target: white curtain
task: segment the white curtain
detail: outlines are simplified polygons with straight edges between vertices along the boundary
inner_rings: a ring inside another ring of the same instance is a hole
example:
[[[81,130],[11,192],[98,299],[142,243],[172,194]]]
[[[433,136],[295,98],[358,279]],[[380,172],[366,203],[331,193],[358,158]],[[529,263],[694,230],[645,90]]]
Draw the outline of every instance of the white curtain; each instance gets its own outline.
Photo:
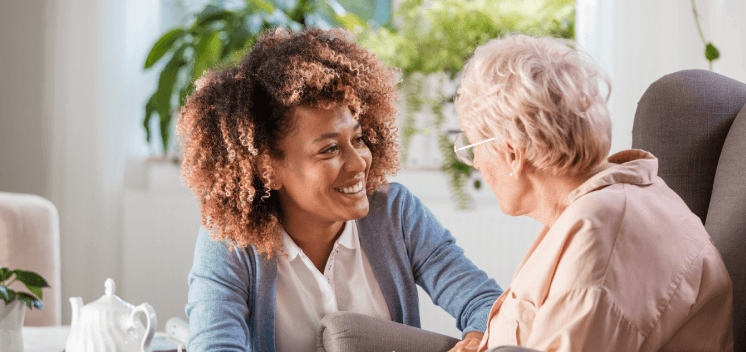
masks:
[[[60,215],[63,301],[72,296],[82,296],[86,304],[104,294],[104,280],[109,277],[119,280],[121,261],[121,200],[126,160],[142,152],[142,134],[140,126],[145,98],[152,91],[155,78],[143,74],[142,67],[147,50],[160,33],[159,2],[144,0],[58,0],[46,2],[45,16],[48,20],[45,35],[47,81],[44,94],[45,114],[53,130],[48,146],[51,151],[51,189],[49,197],[58,208]],[[69,309],[63,309],[63,324],[70,323]]]
[[[581,46],[591,53],[612,78],[612,93],[609,105],[613,124],[612,153],[631,147],[631,131],[637,102],[650,84],[664,75],[686,69],[708,69],[708,63],[704,56],[704,46],[697,30],[690,1],[674,0],[578,0],[576,8],[576,37]],[[713,71],[741,81],[746,81],[746,57],[743,53],[746,36],[746,25],[742,19],[746,16],[746,2],[739,0],[695,0],[700,22],[705,39],[714,43],[721,53],[721,59],[715,61]]]

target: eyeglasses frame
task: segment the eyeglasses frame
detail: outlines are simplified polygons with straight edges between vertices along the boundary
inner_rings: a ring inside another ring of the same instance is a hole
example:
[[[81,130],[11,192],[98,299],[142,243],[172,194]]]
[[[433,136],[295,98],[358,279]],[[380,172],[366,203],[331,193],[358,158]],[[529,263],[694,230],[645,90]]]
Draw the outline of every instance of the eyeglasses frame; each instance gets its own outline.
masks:
[[[464,146],[458,149],[456,144],[460,136],[460,135],[464,134],[464,132],[460,132],[456,137],[454,141],[454,151],[459,159],[460,160],[465,164],[469,166],[474,166],[473,162],[468,162],[462,158],[459,152],[459,151],[478,146],[479,145],[487,143],[496,140],[496,138],[494,137],[475,143]]]

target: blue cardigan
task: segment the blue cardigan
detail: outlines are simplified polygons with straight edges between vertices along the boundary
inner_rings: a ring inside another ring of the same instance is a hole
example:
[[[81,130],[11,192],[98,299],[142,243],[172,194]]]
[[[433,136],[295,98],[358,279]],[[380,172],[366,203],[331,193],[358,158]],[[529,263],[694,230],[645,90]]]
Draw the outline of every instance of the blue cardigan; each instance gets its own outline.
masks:
[[[384,296],[393,321],[420,328],[418,294],[415,284],[420,285],[430,296],[435,303],[456,318],[457,327],[464,334],[471,331],[484,331],[491,306],[502,292],[498,285],[464,256],[463,250],[455,244],[455,240],[418,198],[401,185],[392,182],[386,192],[377,192],[369,196],[370,210],[366,216],[357,220],[360,241]],[[193,265],[188,277],[190,287],[186,309],[190,327],[190,338],[187,348],[190,352],[213,351],[275,351],[274,316],[277,273],[277,261],[256,254],[252,247],[230,251],[223,242],[212,241],[207,230],[201,228],[197,240]]]

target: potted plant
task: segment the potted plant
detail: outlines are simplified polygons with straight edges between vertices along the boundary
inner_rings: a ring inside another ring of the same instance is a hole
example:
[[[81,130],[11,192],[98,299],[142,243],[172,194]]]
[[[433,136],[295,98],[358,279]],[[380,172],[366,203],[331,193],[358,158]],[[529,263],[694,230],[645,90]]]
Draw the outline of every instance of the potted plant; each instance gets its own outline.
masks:
[[[467,60],[478,46],[503,34],[520,32],[534,35],[574,38],[574,0],[477,0],[473,1],[453,0],[426,1],[420,0],[403,0],[393,15],[393,24],[373,30],[364,31],[358,36],[359,42],[389,65],[401,68],[403,75],[399,88],[404,98],[400,126],[403,151],[401,155],[403,165],[408,166],[408,151],[412,138],[416,135],[432,135],[432,144],[424,150],[440,150],[440,168],[447,176],[452,197],[458,208],[468,208],[472,201],[465,189],[468,183],[480,188],[480,181],[474,174],[472,168],[460,162],[453,151],[453,138],[458,130],[453,105],[459,74]]]
[[[46,280],[40,275],[34,272],[21,270],[13,270],[0,266],[0,352],[23,352],[23,340],[21,330],[23,324],[25,313],[24,305],[31,309],[35,308],[39,309],[43,309],[43,305],[42,301],[43,295],[42,288],[49,286]],[[23,283],[29,292],[17,291],[10,288],[10,285],[17,281]]]
[[[232,10],[221,7],[219,2],[212,1],[194,16],[193,23],[187,26],[174,28],[166,32],[152,47],[144,63],[144,70],[159,67],[160,71],[157,88],[145,105],[145,114],[142,123],[146,133],[146,142],[151,143],[151,118],[157,114],[163,158],[179,164],[178,153],[168,154],[174,146],[171,141],[172,121],[179,106],[183,105],[185,98],[193,92],[194,86],[193,82],[214,66],[227,66],[241,59],[254,44],[262,31],[276,27],[285,27],[296,31],[306,26],[314,26],[322,28],[343,27],[349,30],[360,30],[369,28],[367,23],[354,14],[348,12],[335,0],[299,0],[290,2],[278,0],[245,0],[245,7]],[[155,66],[160,61],[166,61],[164,66]]]

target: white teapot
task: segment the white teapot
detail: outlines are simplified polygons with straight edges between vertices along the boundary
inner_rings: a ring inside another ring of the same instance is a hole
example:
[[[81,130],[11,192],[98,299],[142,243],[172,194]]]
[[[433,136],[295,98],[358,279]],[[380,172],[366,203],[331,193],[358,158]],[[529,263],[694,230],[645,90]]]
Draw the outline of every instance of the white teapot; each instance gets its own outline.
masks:
[[[105,295],[96,301],[83,306],[83,301],[81,297],[70,297],[72,308],[72,321],[70,333],[67,340],[66,347],[66,352],[152,352],[150,346],[157,324],[157,319],[154,309],[146,302],[136,307],[122,300],[114,294],[116,287],[114,281],[110,278],[105,281]],[[138,313],[146,314],[147,326],[143,326],[139,318]]]

